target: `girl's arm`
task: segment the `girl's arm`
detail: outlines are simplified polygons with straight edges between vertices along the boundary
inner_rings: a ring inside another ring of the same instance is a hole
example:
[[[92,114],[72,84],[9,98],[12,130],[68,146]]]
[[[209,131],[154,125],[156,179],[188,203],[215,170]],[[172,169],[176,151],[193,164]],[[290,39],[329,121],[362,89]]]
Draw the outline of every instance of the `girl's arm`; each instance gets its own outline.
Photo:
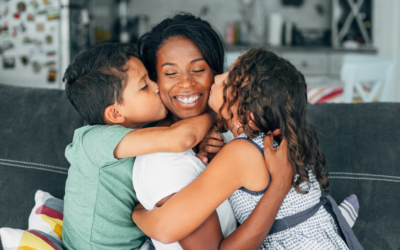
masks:
[[[120,142],[114,150],[114,156],[118,159],[138,156],[158,152],[183,152],[194,147],[202,140],[209,130],[215,119],[215,114],[212,110],[208,110],[205,114],[195,117],[182,120],[173,124],[169,127],[157,127],[138,129],[127,134]]]
[[[132,217],[135,222],[144,233],[151,237],[164,243],[169,243],[181,240],[196,230],[201,225],[212,219],[208,219],[219,205],[241,186],[245,186],[249,180],[249,167],[257,159],[262,158],[259,152],[250,147],[245,147],[247,142],[239,140],[227,144],[198,178],[174,196],[160,208],[150,211],[135,208]],[[254,241],[254,245],[260,246],[265,238],[274,220],[285,195],[290,190],[292,174],[287,172],[291,172],[291,165],[287,171],[277,171],[273,169],[283,167],[277,165],[277,158],[281,158],[279,164],[286,163],[285,167],[290,164],[282,149],[286,147],[286,141],[274,151],[266,147],[266,160],[270,162],[271,174],[276,181],[271,182],[271,186],[266,192],[251,216],[230,236],[222,243],[220,247],[233,247],[230,245],[246,245],[245,250],[249,247],[250,241]],[[272,140],[271,136],[266,137]],[[270,152],[279,152],[274,154]]]

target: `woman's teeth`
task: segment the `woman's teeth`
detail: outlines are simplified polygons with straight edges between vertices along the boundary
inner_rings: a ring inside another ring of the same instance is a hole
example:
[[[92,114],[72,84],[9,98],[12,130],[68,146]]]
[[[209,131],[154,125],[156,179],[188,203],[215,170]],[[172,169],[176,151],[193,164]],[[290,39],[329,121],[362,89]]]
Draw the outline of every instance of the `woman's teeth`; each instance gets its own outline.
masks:
[[[192,103],[196,101],[200,98],[201,95],[198,95],[193,97],[187,98],[175,97],[177,100],[181,102],[186,104],[188,103]]]

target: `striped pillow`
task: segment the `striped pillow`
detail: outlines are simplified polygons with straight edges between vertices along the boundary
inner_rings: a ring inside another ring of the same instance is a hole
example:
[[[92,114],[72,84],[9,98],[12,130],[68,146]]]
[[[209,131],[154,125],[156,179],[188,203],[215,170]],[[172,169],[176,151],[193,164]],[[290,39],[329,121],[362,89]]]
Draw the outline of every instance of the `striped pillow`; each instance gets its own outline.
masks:
[[[343,86],[330,86],[328,87],[312,87],[307,89],[308,102],[312,104],[321,103],[342,103]]]
[[[63,201],[54,197],[48,193],[38,190],[35,195],[35,205],[29,217],[29,230],[25,230],[6,228],[0,228],[0,234],[4,250],[10,249],[27,250],[56,250],[67,249],[63,246],[62,239],[63,215]]]

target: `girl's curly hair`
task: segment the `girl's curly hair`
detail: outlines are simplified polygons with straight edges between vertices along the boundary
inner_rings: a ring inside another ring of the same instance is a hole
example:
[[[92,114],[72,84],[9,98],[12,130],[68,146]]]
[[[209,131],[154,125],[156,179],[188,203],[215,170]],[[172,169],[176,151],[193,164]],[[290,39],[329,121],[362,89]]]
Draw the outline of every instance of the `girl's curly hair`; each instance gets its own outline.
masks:
[[[288,144],[289,160],[293,168],[293,181],[298,173],[298,177],[294,183],[295,190],[300,193],[307,193],[299,187],[302,182],[310,183],[308,175],[307,166],[313,166],[315,176],[322,189],[326,190],[329,184],[327,179],[328,173],[324,170],[325,160],[324,154],[318,147],[318,141],[316,129],[309,120],[307,112],[307,87],[304,77],[291,63],[272,52],[261,48],[254,48],[244,55],[240,57],[236,63],[230,71],[224,91],[224,104],[219,111],[217,125],[217,130],[230,129],[226,126],[231,123],[233,116],[231,109],[234,104],[238,101],[237,115],[244,131],[250,139],[256,137],[259,132],[254,130],[249,126],[248,119],[251,119],[260,130],[266,133],[281,128],[282,136],[287,138]],[[226,106],[231,119],[225,120],[221,117],[221,112]],[[252,113],[254,117],[248,115]]]

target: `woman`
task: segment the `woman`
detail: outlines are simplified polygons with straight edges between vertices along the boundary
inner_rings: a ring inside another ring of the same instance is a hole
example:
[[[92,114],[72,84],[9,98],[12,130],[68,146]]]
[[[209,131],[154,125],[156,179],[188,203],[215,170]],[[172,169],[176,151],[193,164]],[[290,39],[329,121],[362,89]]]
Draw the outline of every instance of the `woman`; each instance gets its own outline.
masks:
[[[163,230],[159,232],[153,231],[151,226],[142,228],[146,234],[159,241],[154,241],[157,249],[192,249],[258,249],[268,233],[283,199],[290,188],[292,174],[290,165],[284,152],[285,147],[283,144],[277,151],[280,155],[270,155],[269,166],[273,181],[270,182],[270,176],[264,176],[265,180],[261,185],[252,187],[254,191],[264,190],[269,184],[268,190],[251,216],[233,233],[236,223],[231,209],[225,200],[237,189],[248,184],[242,182],[239,175],[251,166],[255,175],[262,168],[266,168],[264,159],[255,148],[249,148],[253,155],[250,159],[240,159],[230,165],[239,168],[233,175],[229,168],[229,161],[219,164],[221,172],[211,176],[204,176],[203,180],[197,188],[203,191],[192,204],[198,212],[199,217],[188,216],[184,230]],[[161,98],[165,105],[170,111],[169,119],[163,123],[167,125],[182,119],[199,115],[205,112],[212,83],[215,75],[223,73],[224,51],[220,37],[207,22],[188,14],[180,14],[162,21],[140,39],[138,47],[144,64],[148,70],[149,76],[159,84]],[[204,169],[204,165],[195,155],[194,151],[190,150],[183,153],[162,153],[147,155],[136,159],[133,171],[133,183],[138,198],[145,208],[150,209],[162,205],[176,193],[195,179]],[[212,184],[218,185],[213,191]],[[281,167],[280,171],[276,171],[277,166]],[[226,181],[223,189],[220,185]],[[280,163],[272,163],[279,159]],[[185,216],[184,210],[180,215]],[[161,244],[165,243],[176,242],[172,244]],[[223,237],[227,237],[222,243]]]

